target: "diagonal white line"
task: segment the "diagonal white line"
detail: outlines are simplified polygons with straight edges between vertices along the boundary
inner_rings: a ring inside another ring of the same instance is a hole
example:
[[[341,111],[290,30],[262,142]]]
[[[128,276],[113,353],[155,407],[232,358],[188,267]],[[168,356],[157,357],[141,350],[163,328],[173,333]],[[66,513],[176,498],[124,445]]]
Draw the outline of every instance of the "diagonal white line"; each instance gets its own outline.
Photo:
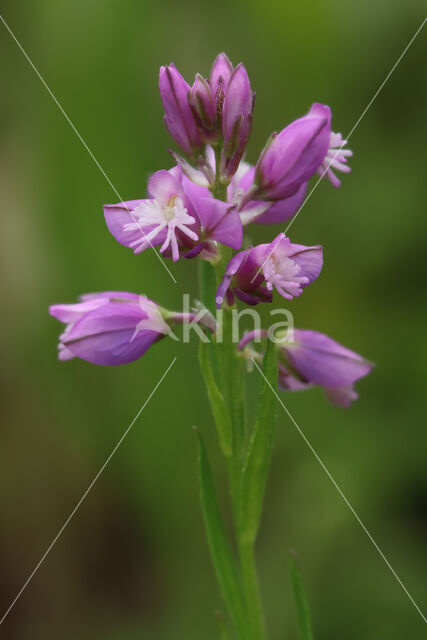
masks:
[[[286,234],[291,226],[295,221],[297,217],[312,195],[320,183],[335,159],[358,126],[389,79],[403,58],[414,41],[421,31],[427,20],[427,16],[421,24],[383,81],[357,120],[348,134],[344,138],[345,142],[341,146],[336,152],[323,172],[320,176],[315,184],[298,210],[289,223],[284,232]],[[259,269],[253,278],[251,282],[253,282],[263,268],[266,263],[283,237],[281,236],[279,240],[275,244]]]
[[[9,26],[0,14],[0,19],[7,30],[47,91],[55,103],[94,162],[120,201],[123,202],[123,199],[98,161],[63,108],[32,61],[27,53],[22,46]],[[125,207],[133,221],[137,226],[152,249],[176,285],[177,282],[161,256],[157,252],[140,225],[138,220],[126,206]]]
[[[149,402],[176,361],[177,357],[174,358],[144,403],[107,458],[86,490],[83,494],[70,514],[29,576],[4,614],[0,621],[0,625],[2,624],[34,576],[65,529],[81,505],[108,464]]]
[[[387,75],[356,122],[353,126],[349,133],[345,136],[345,140],[348,141],[357,127],[389,79],[396,68],[403,58],[414,41],[421,31],[427,19],[427,16],[421,24]],[[286,233],[295,220],[298,215],[321,181],[335,159],[342,149],[345,143],[336,151],[336,152],[326,168],[315,184],[305,200],[286,228],[284,233]]]
[[[274,388],[272,386],[255,360],[251,357],[254,364],[263,378],[298,431],[338,492],[370,540],[409,599],[422,618],[425,623],[427,623],[427,619],[407,589],[374,539],[340,488],[337,483],[328,470],[318,454],[294,419]]]

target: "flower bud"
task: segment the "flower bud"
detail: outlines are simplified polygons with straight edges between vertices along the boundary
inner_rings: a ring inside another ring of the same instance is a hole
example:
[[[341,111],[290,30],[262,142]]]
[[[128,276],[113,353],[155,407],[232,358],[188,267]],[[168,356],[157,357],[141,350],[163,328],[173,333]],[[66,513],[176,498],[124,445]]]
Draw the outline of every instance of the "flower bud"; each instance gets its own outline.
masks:
[[[240,63],[234,70],[230,78],[225,94],[222,110],[222,128],[224,143],[225,174],[228,178],[235,173],[244,152],[250,133],[251,128],[254,99],[254,95],[251,90],[250,81],[245,67]]]
[[[188,99],[190,88],[188,84],[177,70],[173,64],[166,67],[160,67],[159,86],[162,102],[165,110],[164,123],[169,133],[187,154],[192,155],[201,149],[202,144]]]
[[[212,142],[218,133],[215,131],[217,118],[217,113],[216,102],[213,96],[211,88],[207,81],[199,74],[197,74],[193,85],[189,92],[188,99],[199,133],[201,139],[207,143]]]
[[[221,105],[229,81],[233,70],[233,65],[225,53],[221,53],[217,57],[214,62],[211,69],[209,80],[213,95],[216,99],[218,104]],[[220,98],[222,93],[222,99]]]

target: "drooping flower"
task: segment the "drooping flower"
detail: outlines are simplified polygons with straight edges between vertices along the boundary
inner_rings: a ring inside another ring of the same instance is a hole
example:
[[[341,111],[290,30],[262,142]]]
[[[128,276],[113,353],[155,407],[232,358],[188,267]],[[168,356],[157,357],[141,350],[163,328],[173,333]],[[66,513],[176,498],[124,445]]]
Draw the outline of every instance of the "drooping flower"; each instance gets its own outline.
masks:
[[[374,365],[355,352],[345,347],[324,334],[314,331],[294,329],[294,341],[282,344],[281,351],[283,360],[279,369],[279,386],[284,389],[295,388],[296,381],[307,385],[317,385],[323,387],[329,400],[334,404],[346,407],[358,397],[353,385],[359,379],[369,374]]]
[[[351,172],[351,168],[347,164],[347,159],[353,155],[351,150],[342,148],[347,144],[347,140],[343,139],[340,133],[331,132],[330,136],[329,147],[325,157],[317,173],[322,177],[326,174],[333,186],[338,188],[342,182],[338,179],[333,170],[335,170],[347,173]]]
[[[180,167],[175,167],[169,171],[161,170],[151,176],[148,185],[149,199],[122,202],[115,205],[104,205],[104,214],[108,228],[117,241],[139,253],[150,247],[161,245],[160,252],[165,255],[171,255],[175,262],[185,252],[189,258],[197,255],[205,248],[209,249],[212,242],[216,241],[236,249],[240,249],[243,231],[239,215],[234,206],[213,198],[207,189],[194,184],[183,175]]]
[[[66,325],[64,332],[60,335],[59,350],[59,360],[67,360],[77,357],[97,365],[116,365],[129,363],[141,357],[154,342],[171,333],[171,329],[165,320],[158,305],[145,297],[130,292],[110,292],[83,295],[80,303],[54,305],[49,308],[50,314]]]
[[[50,314],[65,324],[65,328],[59,339],[59,359],[64,361],[77,357],[97,365],[117,365],[130,363],[143,355],[153,343],[167,336],[178,340],[171,328],[176,325],[195,322],[202,325],[211,331],[215,331],[215,322],[208,312],[202,313],[175,313],[162,308],[156,303],[144,296],[122,291],[109,291],[83,295],[78,303],[54,305],[49,308]]]
[[[326,335],[319,332],[309,330],[293,329],[290,339],[285,338],[277,344],[278,364],[278,383],[279,389],[293,391],[305,390],[315,386],[323,387],[327,397],[334,404],[338,406],[347,407],[359,397],[353,385],[357,380],[369,374],[375,365],[355,352],[345,347]],[[267,335],[267,331],[254,330],[245,335],[238,345],[239,350],[243,350],[250,341]]]
[[[274,288],[283,297],[290,300],[301,295],[303,289],[317,278],[320,273],[323,262],[323,251],[320,245],[308,247],[303,245],[293,244],[282,232],[271,243],[261,244],[238,253],[229,262],[222,280],[217,291],[217,305],[219,309],[225,297],[229,304],[233,304],[234,296],[251,305],[255,305],[262,301],[271,302]]]
[[[160,68],[159,83],[160,94],[165,111],[164,122],[168,131],[178,144],[187,154],[192,155],[199,151],[202,148],[203,144],[198,133],[196,125],[188,99],[190,87],[172,63],[168,66],[163,66]]]
[[[327,153],[330,137],[330,130],[331,112],[329,107],[318,103],[314,103],[307,114],[293,122],[278,134],[273,133],[257,161],[255,176],[256,189],[255,194],[259,199],[276,200],[288,197],[296,193],[303,183],[307,181],[317,172]]]

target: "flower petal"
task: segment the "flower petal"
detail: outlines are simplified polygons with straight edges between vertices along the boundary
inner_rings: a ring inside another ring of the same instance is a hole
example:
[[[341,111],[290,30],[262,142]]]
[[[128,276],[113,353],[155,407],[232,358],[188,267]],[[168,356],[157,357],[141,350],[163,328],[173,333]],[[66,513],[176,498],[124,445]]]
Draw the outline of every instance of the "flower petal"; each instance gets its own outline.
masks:
[[[345,385],[340,387],[325,388],[325,392],[326,396],[330,402],[336,406],[339,406],[344,408],[348,408],[352,402],[358,399],[358,394],[353,385]]]
[[[103,365],[116,365],[129,363],[139,358],[161,335],[157,331],[141,330],[135,334],[135,330],[139,322],[147,317],[138,304],[122,303],[115,302],[103,306],[86,314],[72,326],[63,341],[64,346],[75,355],[94,364]]]
[[[340,387],[351,384],[371,371],[374,365],[355,352],[348,349],[324,334],[315,331],[294,329],[294,342],[285,344],[284,349],[292,365],[299,374],[307,381],[327,387]]]
[[[225,91],[233,69],[233,65],[225,53],[220,53],[217,57],[214,62],[211,69],[209,81],[212,89],[213,95],[215,96],[217,92],[220,84],[223,91]]]
[[[322,162],[327,152],[329,143],[331,114],[328,106],[315,103],[307,114],[290,124],[278,134],[273,134],[261,155],[256,166],[256,181],[260,188],[259,198],[276,200],[289,197],[297,192],[303,182],[307,181],[315,174]]]
[[[152,202],[149,200],[138,200],[134,201],[129,201],[116,204],[108,204],[103,206],[105,221],[110,232],[119,243],[129,248],[134,248],[134,246],[144,242],[147,234],[154,228],[153,224],[147,227],[142,226],[139,222],[138,216],[135,212],[136,207],[144,203]],[[164,235],[160,234],[150,242],[152,247],[161,244],[164,240]],[[148,247],[150,243],[147,242]]]
[[[67,324],[76,322],[82,315],[99,307],[109,302],[108,297],[101,297],[100,296],[79,303],[69,304],[63,304],[53,305],[49,307],[49,313],[54,317],[60,321]]]
[[[304,182],[294,194],[286,198],[276,201],[268,210],[252,220],[256,224],[277,224],[285,221],[291,218],[300,208],[305,198],[308,182]]]
[[[232,152],[234,152],[239,145],[241,141],[247,139],[250,130],[253,101],[249,77],[243,64],[241,62],[234,70],[231,75],[225,96],[222,115],[222,125],[224,142],[226,146],[231,142],[233,147]],[[239,127],[237,123],[241,118],[241,124]],[[237,140],[232,141],[235,135]]]
[[[308,278],[309,282],[301,286],[304,287],[313,282],[320,274],[323,264],[323,248],[319,245],[309,247],[292,243],[292,249],[294,252],[289,256],[301,269],[300,275]]]
[[[234,249],[240,249],[243,235],[243,229],[240,217],[235,207],[227,203],[211,198],[198,198],[196,206],[197,215],[203,228],[206,239],[215,240]]]
[[[159,79],[159,87],[162,101],[166,114],[164,120],[166,127],[171,135],[176,141],[186,152],[190,154],[200,147],[201,143],[188,100],[188,94],[190,87],[178,71],[173,64],[166,67],[162,66],[160,70]]]
[[[181,194],[182,190],[180,178],[179,180],[170,172],[166,170],[159,170],[151,176],[148,182],[148,192],[151,197],[157,200],[158,203],[164,208],[173,197]]]
[[[216,295],[217,308],[219,309],[229,288],[232,278],[246,261],[250,250],[245,250],[237,254],[231,259],[227,265],[225,273],[219,286],[218,287]]]

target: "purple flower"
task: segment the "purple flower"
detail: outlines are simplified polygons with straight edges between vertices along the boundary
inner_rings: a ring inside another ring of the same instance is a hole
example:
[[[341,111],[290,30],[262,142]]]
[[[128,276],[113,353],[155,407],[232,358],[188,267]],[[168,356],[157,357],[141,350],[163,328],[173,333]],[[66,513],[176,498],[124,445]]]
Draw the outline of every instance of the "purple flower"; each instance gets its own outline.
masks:
[[[205,248],[210,249],[213,241],[219,242],[238,250],[241,246],[243,230],[239,215],[232,205],[214,199],[206,188],[194,184],[183,175],[180,167],[175,167],[169,171],[161,170],[152,175],[148,184],[149,199],[122,202],[115,205],[104,205],[104,214],[108,228],[117,241],[139,253],[150,247],[161,245],[160,252],[166,255],[171,255],[175,262],[182,252],[187,252],[187,257],[193,257]]]
[[[60,337],[59,348],[59,360],[68,360],[76,356],[91,363],[101,365],[116,365],[129,363],[141,357],[154,342],[171,333],[170,327],[161,314],[160,307],[146,297],[126,292],[105,292],[82,296],[81,302],[74,304],[54,305],[49,308],[50,314],[67,325]]]
[[[315,385],[322,386],[331,402],[337,405],[346,407],[350,405],[358,396],[353,386],[356,381],[370,373],[374,365],[352,350],[348,349],[324,334],[315,331],[294,329],[293,341],[281,345],[281,355],[282,359],[279,369],[279,386],[283,389],[295,389]]]
[[[223,154],[223,175],[230,177],[235,173],[242,157],[250,134],[254,101],[254,94],[251,90],[250,81],[246,70],[241,62],[234,70],[231,75],[225,91],[225,95],[222,108],[222,128],[224,145]]]
[[[160,68],[159,81],[159,87],[163,106],[165,110],[164,123],[169,133],[187,154],[192,155],[199,151],[202,146],[202,142],[199,136],[191,108],[188,99],[188,95],[190,91],[190,87],[172,63],[168,66],[163,66]]]
[[[309,180],[317,171],[327,155],[330,138],[330,129],[331,113],[329,107],[315,102],[306,115],[292,123],[278,134],[272,134],[256,165],[255,182],[257,186],[257,198],[271,200],[277,200],[288,197],[296,193],[303,183]]]
[[[217,291],[217,306],[220,307],[226,295],[228,304],[232,304],[235,295],[245,303],[255,305],[262,301],[271,302],[274,288],[280,295],[289,300],[300,295],[305,287],[316,279],[320,273],[323,261],[322,247],[318,245],[309,247],[292,243],[282,232],[271,243],[259,245],[236,254],[227,265],[225,273]]]
[[[328,398],[333,404],[344,407],[348,407],[352,401],[359,397],[353,385],[357,380],[369,374],[374,365],[352,350],[348,349],[324,334],[309,330],[294,329],[289,340],[285,339],[277,344],[278,362],[278,389],[294,391],[305,390],[315,386],[323,387]],[[238,345],[239,350],[243,350],[249,342],[267,335],[267,331],[254,330],[245,335]],[[252,357],[259,355],[251,351]]]

